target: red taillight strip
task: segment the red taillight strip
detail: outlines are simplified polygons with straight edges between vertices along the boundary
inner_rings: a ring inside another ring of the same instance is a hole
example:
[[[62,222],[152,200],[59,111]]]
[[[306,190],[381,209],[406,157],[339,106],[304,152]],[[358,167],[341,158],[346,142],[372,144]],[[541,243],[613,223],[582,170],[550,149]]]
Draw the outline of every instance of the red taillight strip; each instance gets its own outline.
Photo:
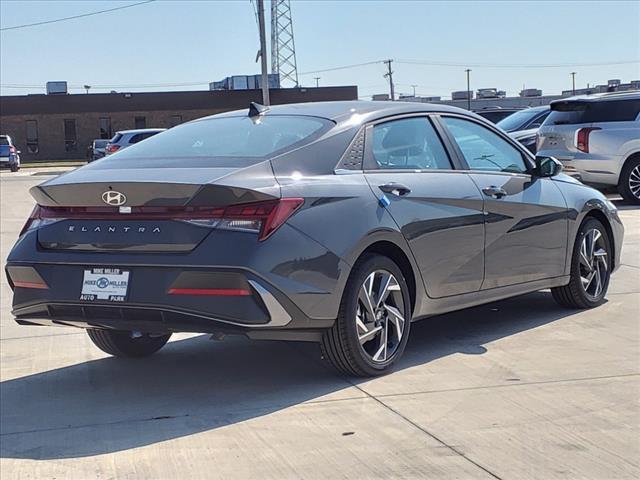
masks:
[[[171,288],[168,290],[168,294],[173,295],[194,295],[217,296],[247,296],[251,295],[251,291],[244,289],[210,289],[188,288]]]
[[[32,289],[48,289],[48,286],[44,283],[31,282],[17,281],[13,281],[14,287]]]

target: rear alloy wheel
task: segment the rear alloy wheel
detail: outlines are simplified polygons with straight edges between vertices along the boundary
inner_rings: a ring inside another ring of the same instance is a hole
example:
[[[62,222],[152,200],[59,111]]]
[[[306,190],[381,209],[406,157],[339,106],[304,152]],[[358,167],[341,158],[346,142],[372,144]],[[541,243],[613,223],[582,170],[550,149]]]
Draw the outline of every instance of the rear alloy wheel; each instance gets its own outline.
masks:
[[[96,346],[104,352],[117,357],[143,357],[148,356],[156,352],[166,344],[171,336],[171,334],[167,334],[155,335],[129,331],[94,329],[87,329],[87,333],[89,337]]]
[[[571,308],[590,308],[600,305],[604,302],[610,279],[611,263],[610,254],[611,250],[608,235],[602,223],[594,218],[589,218],[582,225],[579,231],[574,248],[572,260],[571,279],[568,285],[552,289],[553,297],[560,305]]]
[[[10,171],[15,173],[15,172],[19,171],[20,167],[18,164],[12,164],[10,167]]]
[[[628,160],[621,171],[618,188],[620,194],[627,202],[635,204],[640,204],[640,156],[637,156]]]
[[[373,376],[386,373],[403,353],[407,341],[410,328],[411,312],[409,291],[402,273],[395,263],[385,257],[377,255],[370,255],[362,259],[351,274],[344,292],[338,318],[331,330],[324,334],[321,345],[324,357],[328,359],[334,367],[343,373],[356,376]]]

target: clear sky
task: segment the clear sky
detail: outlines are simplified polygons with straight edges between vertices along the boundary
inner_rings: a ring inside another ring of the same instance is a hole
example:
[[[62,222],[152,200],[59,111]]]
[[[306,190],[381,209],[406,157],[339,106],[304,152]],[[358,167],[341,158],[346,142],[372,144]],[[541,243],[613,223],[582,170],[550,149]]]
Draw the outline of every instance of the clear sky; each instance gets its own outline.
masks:
[[[547,94],[571,88],[570,72],[575,70],[578,88],[616,78],[626,81],[640,79],[640,63],[603,66],[584,66],[495,68],[484,65],[580,64],[640,60],[640,1],[566,2],[476,2],[330,1],[291,1],[299,73],[390,58],[394,59],[394,79],[399,93],[411,93],[414,84],[418,94],[448,96],[452,90],[466,90],[465,65],[471,67],[471,88],[496,87],[516,95],[522,87],[540,88]],[[42,93],[47,80],[67,80],[70,86],[93,85],[92,91],[129,91],[207,89],[206,83],[233,74],[251,74],[260,72],[255,59],[258,46],[258,31],[251,1],[184,1],[164,0],[95,16],[40,26],[0,32],[0,79],[2,95]],[[131,4],[138,1],[0,1],[0,28],[70,16]],[[388,91],[382,62],[361,67],[300,75],[301,85],[313,86],[318,75],[322,86],[356,84],[362,97]],[[398,60],[456,63],[460,66],[430,66],[402,63]],[[138,87],[144,85],[197,83],[202,85]],[[8,88],[9,84],[33,86],[26,88]]]

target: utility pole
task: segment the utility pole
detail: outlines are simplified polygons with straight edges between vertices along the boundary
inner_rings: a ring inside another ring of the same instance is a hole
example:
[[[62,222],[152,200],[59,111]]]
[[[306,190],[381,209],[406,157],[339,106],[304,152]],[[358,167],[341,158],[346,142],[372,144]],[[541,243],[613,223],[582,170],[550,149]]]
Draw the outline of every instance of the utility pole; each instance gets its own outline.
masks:
[[[576,92],[575,85],[575,76],[577,72],[571,72],[572,80],[572,93],[574,96]]]
[[[269,90],[269,86],[267,64],[266,33],[265,35],[265,23],[264,0],[257,0],[258,13],[259,27],[260,47],[261,69],[262,103],[265,107],[270,105]]]
[[[411,85],[411,86],[413,89],[413,96],[415,99],[416,95],[416,87],[419,85]]]
[[[388,71],[384,76],[384,77],[389,79],[390,91],[390,96],[391,102],[395,100],[394,87],[393,78],[392,77],[393,73],[391,65],[393,61],[392,59],[388,59],[390,60],[385,60],[384,63],[387,64]]]
[[[468,110],[471,110],[471,99],[470,80],[470,75],[471,69],[466,69],[465,72],[466,72],[467,82],[467,98]]]
[[[316,82],[316,88],[319,88],[319,81],[321,77],[314,77],[314,78]]]

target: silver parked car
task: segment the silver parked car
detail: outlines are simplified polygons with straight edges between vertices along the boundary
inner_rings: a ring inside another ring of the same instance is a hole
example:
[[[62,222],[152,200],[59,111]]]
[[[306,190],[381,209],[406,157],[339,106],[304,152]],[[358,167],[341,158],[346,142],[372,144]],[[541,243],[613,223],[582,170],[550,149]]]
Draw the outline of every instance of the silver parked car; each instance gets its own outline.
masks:
[[[106,147],[110,141],[106,139],[95,139],[89,148],[89,162],[97,160],[106,156]]]
[[[105,150],[106,155],[109,155],[128,147],[148,138],[166,130],[163,128],[150,128],[148,129],[139,129],[118,131],[108,143]]]
[[[565,172],[579,179],[585,183],[599,187],[616,186],[623,197],[630,202],[640,205],[640,91],[582,96],[551,102],[551,112],[539,130],[537,146],[538,154],[544,156],[554,156],[564,164]]]

